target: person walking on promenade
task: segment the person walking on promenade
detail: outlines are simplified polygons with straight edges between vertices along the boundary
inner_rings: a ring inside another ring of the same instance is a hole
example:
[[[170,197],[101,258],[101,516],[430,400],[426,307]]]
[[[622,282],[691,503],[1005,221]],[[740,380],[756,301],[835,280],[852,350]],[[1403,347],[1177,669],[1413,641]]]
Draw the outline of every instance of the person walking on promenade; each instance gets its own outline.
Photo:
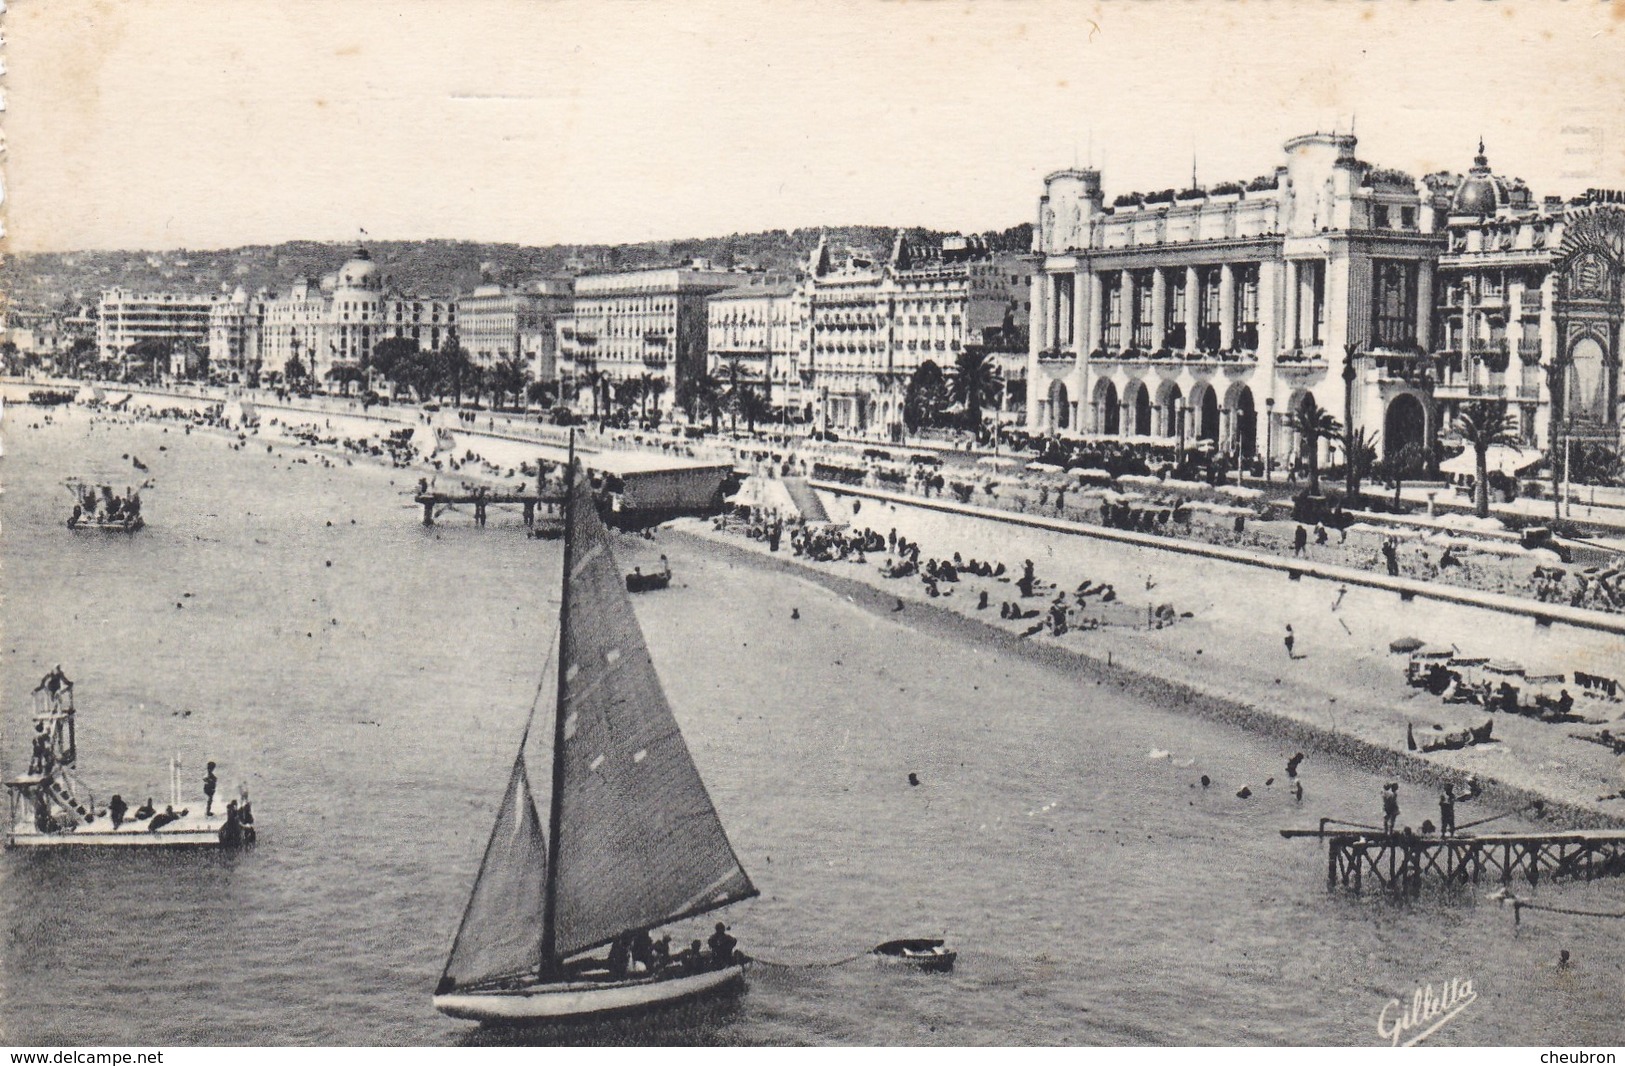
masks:
[[[1455,798],[1452,783],[1446,782],[1443,787],[1439,800],[1440,810],[1440,824],[1439,829],[1441,836],[1453,836],[1455,831]]]
[[[1381,550],[1386,563],[1387,572],[1390,577],[1398,577],[1397,552],[1397,544],[1394,538],[1390,537],[1385,540]]]
[[[1383,791],[1383,830],[1385,834],[1393,834],[1400,812],[1398,797],[1398,784],[1392,782],[1385,785]]]
[[[1302,524],[1298,524],[1293,535],[1293,554],[1300,557],[1304,554],[1307,543],[1308,537],[1307,531]]]
[[[1287,624],[1285,628],[1285,632],[1283,640],[1289,659],[1296,659],[1295,648],[1295,635],[1291,624]]]

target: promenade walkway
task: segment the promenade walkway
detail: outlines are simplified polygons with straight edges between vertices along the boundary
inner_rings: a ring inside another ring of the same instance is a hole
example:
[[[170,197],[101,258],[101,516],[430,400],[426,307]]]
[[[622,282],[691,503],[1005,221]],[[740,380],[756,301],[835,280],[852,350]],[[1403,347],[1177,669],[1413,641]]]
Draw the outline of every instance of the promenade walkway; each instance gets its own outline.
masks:
[[[1360,569],[1282,557],[1173,537],[1166,537],[980,506],[823,481],[811,481],[811,486],[826,492],[868,498],[1022,526],[1179,553],[1277,571],[1295,579],[1310,576],[1341,583],[1388,590],[1408,601],[1419,597],[1489,609],[1529,618],[1543,626],[1558,621],[1574,626],[1625,635],[1625,617],[1444,584],[1387,575]]]

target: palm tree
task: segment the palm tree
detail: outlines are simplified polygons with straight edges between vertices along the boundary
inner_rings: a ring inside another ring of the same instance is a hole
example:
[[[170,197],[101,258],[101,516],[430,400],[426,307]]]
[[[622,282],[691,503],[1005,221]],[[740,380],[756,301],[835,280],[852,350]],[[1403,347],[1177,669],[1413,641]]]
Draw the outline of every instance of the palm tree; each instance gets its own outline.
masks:
[[[470,359],[468,352],[457,343],[455,335],[448,335],[447,341],[441,351],[440,366],[442,380],[450,382],[454,391],[456,401],[460,406],[465,385],[473,383],[469,380],[477,371]]]
[[[660,399],[668,388],[668,380],[662,376],[651,376],[646,388],[646,395],[654,405],[654,413],[658,421]]]
[[[960,352],[956,360],[955,373],[950,385],[951,396],[954,403],[961,404],[972,417],[972,426],[980,426],[981,412],[984,406],[996,406],[1001,382],[997,361],[983,348],[966,348]]]
[[[731,431],[737,432],[737,417],[745,402],[744,395],[753,391],[749,378],[749,372],[744,366],[741,360],[736,356],[728,359],[726,366],[726,376],[727,386],[723,399],[731,415]]]
[[[1457,433],[1474,452],[1476,463],[1476,476],[1474,494],[1474,513],[1482,519],[1489,516],[1487,453],[1490,447],[1497,445],[1508,446],[1521,451],[1521,444],[1517,435],[1517,420],[1505,401],[1474,401],[1466,406],[1457,417],[1454,427]]]
[[[519,403],[528,380],[528,368],[521,357],[514,355],[508,355],[499,360],[487,370],[487,379],[493,394],[493,406],[500,406],[502,399],[509,394],[514,396],[516,405]]]
[[[392,395],[398,395],[401,372],[418,353],[418,343],[410,338],[402,337],[388,337],[374,346],[370,363],[372,369],[385,379]]]
[[[904,420],[910,432],[916,432],[921,428],[935,425],[948,402],[948,389],[942,369],[933,360],[924,360],[912,374],[905,393]]]
[[[1353,506],[1360,497],[1360,487],[1363,480],[1371,474],[1376,467],[1379,453],[1375,431],[1362,431],[1356,427],[1344,426],[1342,438],[1344,452],[1347,495],[1349,505]]]
[[[597,421],[600,417],[601,399],[610,382],[610,376],[606,371],[595,368],[587,370],[581,377],[582,382],[587,385],[591,393],[593,405],[593,418]]]
[[[689,387],[690,419],[695,420],[706,415],[710,416],[712,433],[719,432],[719,418],[722,407],[723,388],[720,381],[711,373],[707,372],[691,380]]]
[[[1409,477],[1418,476],[1426,470],[1426,456],[1418,442],[1408,442],[1388,455],[1376,468],[1378,475],[1393,483],[1393,506],[1396,513],[1400,506],[1403,481]]]
[[[772,414],[771,406],[755,388],[746,388],[740,395],[737,402],[737,411],[746,417],[749,433],[754,434],[758,422],[767,420]]]
[[[648,408],[649,402],[654,393],[655,384],[658,380],[663,387],[664,383],[663,379],[649,372],[645,372],[636,379],[640,385],[639,395],[641,404],[640,413],[644,418],[648,418]]]
[[[1309,482],[1308,491],[1311,496],[1320,496],[1318,445],[1323,440],[1334,440],[1343,432],[1342,424],[1326,410],[1320,407],[1311,393],[1306,395],[1300,406],[1285,418],[1285,425],[1298,434],[1301,446],[1305,452],[1309,470]]]

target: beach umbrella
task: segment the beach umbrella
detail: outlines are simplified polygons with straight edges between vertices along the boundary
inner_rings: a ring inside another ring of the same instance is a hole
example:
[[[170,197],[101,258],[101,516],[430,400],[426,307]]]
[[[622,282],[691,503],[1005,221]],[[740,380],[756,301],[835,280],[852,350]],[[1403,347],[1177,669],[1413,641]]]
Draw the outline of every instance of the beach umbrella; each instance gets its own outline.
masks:
[[[1424,646],[1426,642],[1414,637],[1408,636],[1397,639],[1389,644],[1390,653],[1405,654],[1416,651]]]
[[[1524,666],[1514,661],[1503,659],[1488,660],[1484,665],[1485,669],[1493,672],[1505,674],[1524,674],[1526,670]]]

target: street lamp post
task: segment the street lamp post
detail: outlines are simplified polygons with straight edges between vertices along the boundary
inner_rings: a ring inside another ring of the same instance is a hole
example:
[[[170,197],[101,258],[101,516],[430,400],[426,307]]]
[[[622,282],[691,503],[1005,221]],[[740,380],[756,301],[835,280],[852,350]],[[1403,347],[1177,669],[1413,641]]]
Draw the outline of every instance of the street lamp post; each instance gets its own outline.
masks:
[[[1356,502],[1358,479],[1356,460],[1357,439],[1354,418],[1354,384],[1356,376],[1355,359],[1357,347],[1354,343],[1345,344],[1344,360],[1341,374],[1344,384],[1345,438],[1344,442],[1345,462],[1345,487],[1350,506]]]
[[[1266,411],[1266,483],[1271,482],[1273,473],[1273,410],[1276,402],[1272,396],[1265,399]]]

